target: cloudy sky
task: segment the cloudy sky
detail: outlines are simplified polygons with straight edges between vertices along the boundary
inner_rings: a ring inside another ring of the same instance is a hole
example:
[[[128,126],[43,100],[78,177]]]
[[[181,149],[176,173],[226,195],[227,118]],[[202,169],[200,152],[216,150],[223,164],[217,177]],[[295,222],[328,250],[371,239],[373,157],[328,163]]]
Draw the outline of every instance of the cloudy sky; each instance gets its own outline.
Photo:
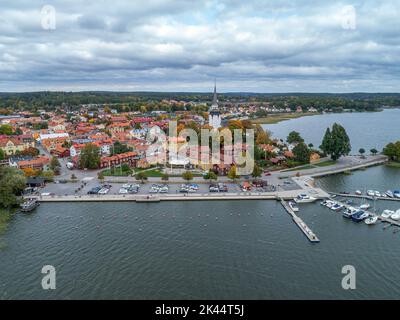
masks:
[[[215,77],[220,91],[285,92],[400,92],[400,0],[357,0],[346,2],[307,0],[221,0],[173,0],[97,0],[75,1],[0,0],[0,91],[70,90],[169,91],[211,91]]]

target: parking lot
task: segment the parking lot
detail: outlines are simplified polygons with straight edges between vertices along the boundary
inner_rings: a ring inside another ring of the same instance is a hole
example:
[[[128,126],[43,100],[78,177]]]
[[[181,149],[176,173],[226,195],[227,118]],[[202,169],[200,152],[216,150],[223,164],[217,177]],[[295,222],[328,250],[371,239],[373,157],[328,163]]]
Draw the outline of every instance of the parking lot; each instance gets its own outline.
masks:
[[[43,188],[39,189],[39,193],[48,193],[56,195],[85,195],[93,189],[102,185],[110,185],[109,191],[105,194],[120,194],[120,189],[127,181],[115,182],[106,182],[102,184],[99,182],[97,178],[89,178],[89,177],[74,183],[69,182],[67,183],[49,183]],[[279,184],[266,183],[266,185],[257,187],[255,186],[251,186],[250,192],[270,192],[288,190],[296,190],[301,188],[290,178],[283,180],[278,180]],[[147,195],[148,194],[155,194],[157,189],[156,185],[162,186],[164,183],[156,182],[147,182],[143,184],[137,181],[132,180],[128,184],[138,184],[139,186],[137,194]],[[200,194],[216,193],[215,189],[211,192],[210,187],[210,183],[203,182],[191,182],[187,184],[197,184],[197,190],[191,190],[190,193],[202,193]],[[234,183],[227,181],[225,181],[221,184],[227,187],[225,192],[236,193],[245,192],[242,188],[243,183]],[[179,194],[184,183],[185,182],[168,182],[170,183],[165,183],[168,187],[167,193],[164,189],[163,193],[174,194]]]

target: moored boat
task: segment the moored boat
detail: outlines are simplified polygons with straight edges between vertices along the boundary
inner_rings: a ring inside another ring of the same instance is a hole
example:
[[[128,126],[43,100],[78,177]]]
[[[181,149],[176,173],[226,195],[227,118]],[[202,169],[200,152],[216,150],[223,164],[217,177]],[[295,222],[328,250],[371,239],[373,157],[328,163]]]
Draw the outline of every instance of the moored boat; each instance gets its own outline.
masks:
[[[298,212],[299,210],[299,209],[295,202],[291,201],[290,200],[288,204],[289,206],[294,212]]]
[[[372,217],[368,217],[364,222],[368,225],[372,225],[377,223],[376,222],[378,221],[378,216],[370,216]]]
[[[362,195],[362,192],[360,190],[356,190],[355,193],[357,195]]]
[[[359,208],[363,210],[365,210],[369,208],[370,208],[370,204],[369,203],[365,203],[359,206]]]
[[[342,212],[343,217],[350,219],[352,215],[358,211],[357,209],[352,207],[349,207],[345,209],[343,213]]]
[[[40,205],[40,204],[37,199],[28,199],[22,203],[21,206],[21,211],[24,212],[28,212],[32,211],[37,207]]]
[[[393,192],[391,190],[387,190],[385,193],[387,196],[393,198],[394,196]]]
[[[297,203],[310,203],[316,201],[317,199],[306,194],[299,194],[295,199],[294,197],[294,201]]]
[[[390,210],[386,209],[382,212],[381,217],[384,218],[390,218],[391,215],[395,213],[395,211]]]
[[[351,219],[355,222],[360,222],[369,217],[369,214],[362,210],[360,210],[356,212],[351,216]]]
[[[400,220],[400,209],[398,210],[389,217],[393,220]]]

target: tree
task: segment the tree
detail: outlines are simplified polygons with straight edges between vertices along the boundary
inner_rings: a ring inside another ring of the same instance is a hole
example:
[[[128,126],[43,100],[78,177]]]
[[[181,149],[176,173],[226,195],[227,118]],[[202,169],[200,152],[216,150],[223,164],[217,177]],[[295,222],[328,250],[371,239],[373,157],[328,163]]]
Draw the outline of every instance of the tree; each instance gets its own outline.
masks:
[[[360,154],[363,158],[363,156],[366,151],[364,148],[360,148],[359,151]]]
[[[270,141],[270,139],[268,135],[265,131],[261,131],[257,133],[256,142],[257,145],[264,144],[268,144]]]
[[[330,155],[332,160],[338,160],[341,156],[348,155],[351,150],[350,140],[347,134],[345,129],[340,125],[334,122],[332,130],[327,129],[320,148],[324,153]]]
[[[14,205],[18,204],[18,200],[17,195],[25,188],[26,184],[26,179],[22,171],[18,169],[12,167],[2,166],[0,169],[0,207],[9,208]]]
[[[288,136],[286,141],[290,144],[304,142],[304,140],[300,135],[299,133],[295,131],[291,131]]]
[[[32,168],[26,168],[22,169],[23,172],[26,177],[35,177],[39,175],[39,171]]]
[[[135,179],[141,181],[143,183],[145,182],[143,181],[148,179],[147,178],[146,174],[142,171],[140,172],[135,175]]]
[[[99,179],[102,183],[104,181],[105,177],[103,172],[101,171],[97,173],[98,181]]]
[[[300,143],[299,143],[292,149],[292,153],[293,151],[295,161],[302,163],[300,164],[309,163],[310,159],[310,155],[311,151],[310,150],[304,142]]]
[[[77,180],[77,178],[75,174],[72,174],[71,176],[71,180]]]
[[[79,162],[79,167],[81,168],[96,169],[99,167],[100,163],[100,149],[92,143],[88,143],[82,150],[80,155]]]
[[[230,169],[227,175],[228,178],[234,181],[236,179],[239,177],[237,174],[236,166],[233,165]]]
[[[253,173],[252,171],[252,176],[253,178],[257,178],[261,176],[262,174],[262,169],[258,166],[255,164],[254,163]]]
[[[313,143],[309,143],[308,146],[311,150],[314,146]]]
[[[125,144],[123,144],[118,141],[116,141],[113,145],[112,151],[111,153],[112,155],[117,154],[119,154],[127,152],[132,151],[132,148],[130,148]]]
[[[164,181],[168,181],[169,179],[169,175],[165,173],[163,175],[162,173],[161,180]]]
[[[40,175],[41,177],[45,178],[46,181],[52,181],[54,180],[54,176],[55,174],[53,170],[45,170],[47,171],[42,171]]]
[[[383,152],[384,155],[388,156],[390,160],[397,161],[399,161],[400,157],[400,141],[398,141],[394,143],[390,143],[384,147]]]
[[[326,131],[321,144],[320,147],[321,150],[326,154],[328,154],[331,150],[332,149],[331,144],[332,140],[330,128],[328,127],[326,130]]]
[[[379,152],[378,151],[376,148],[371,148],[373,149],[370,149],[371,154],[375,155]]]
[[[61,166],[59,161],[57,157],[53,156],[51,159],[49,166],[51,170],[55,170],[56,168]]]
[[[11,135],[13,134],[13,130],[12,126],[7,124],[4,124],[0,126],[0,134],[5,135]]]
[[[211,170],[208,171],[210,172],[208,172],[202,177],[206,180],[210,180],[211,183],[211,180],[217,180],[218,178],[217,174]]]
[[[4,160],[5,159],[5,155],[4,151],[0,148],[0,160]]]
[[[193,179],[193,175],[192,172],[188,171],[186,171],[182,173],[182,178],[187,181],[189,181]]]
[[[40,152],[39,149],[32,147],[28,147],[30,148],[24,149],[21,153],[22,155],[26,155],[33,156],[33,157],[38,156]]]

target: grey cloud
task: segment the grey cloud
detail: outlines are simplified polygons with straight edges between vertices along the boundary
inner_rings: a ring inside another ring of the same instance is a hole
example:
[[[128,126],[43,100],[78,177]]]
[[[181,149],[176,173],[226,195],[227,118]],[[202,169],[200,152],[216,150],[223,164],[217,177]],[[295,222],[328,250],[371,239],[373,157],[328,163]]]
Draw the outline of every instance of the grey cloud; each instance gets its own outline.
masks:
[[[400,69],[399,23],[400,4],[396,1],[353,1],[357,14],[357,28],[353,30],[343,29],[341,25],[341,10],[346,3],[333,4],[326,1],[291,1],[287,0],[269,1],[214,1],[168,1],[164,0],[130,1],[52,1],[57,13],[57,29],[50,31],[42,29],[40,25],[40,6],[29,1],[21,0],[2,4],[2,15],[0,19],[0,91],[63,89],[83,90],[87,89],[140,90],[205,90],[216,76],[221,87],[231,91],[327,91],[398,91],[400,87]]]

